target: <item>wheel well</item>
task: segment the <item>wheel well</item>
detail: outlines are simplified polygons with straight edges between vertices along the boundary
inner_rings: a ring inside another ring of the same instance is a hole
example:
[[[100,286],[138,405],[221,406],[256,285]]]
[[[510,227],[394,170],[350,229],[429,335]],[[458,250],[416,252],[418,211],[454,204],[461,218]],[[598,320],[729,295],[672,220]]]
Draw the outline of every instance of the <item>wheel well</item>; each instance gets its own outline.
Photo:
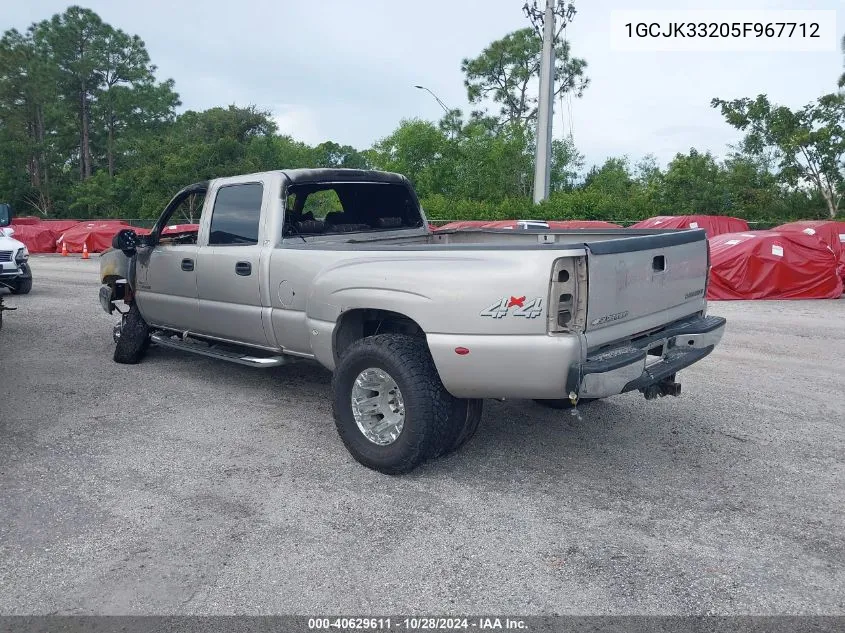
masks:
[[[412,319],[402,314],[386,310],[374,309],[355,309],[342,313],[334,332],[333,347],[333,352],[336,363],[347,348],[356,341],[372,335],[386,333],[398,333],[425,338],[425,334],[421,327]]]
[[[108,275],[102,279],[102,284],[111,287],[112,291],[112,301],[124,300],[128,302],[132,296],[132,292],[127,283],[116,283],[122,278],[118,275]]]

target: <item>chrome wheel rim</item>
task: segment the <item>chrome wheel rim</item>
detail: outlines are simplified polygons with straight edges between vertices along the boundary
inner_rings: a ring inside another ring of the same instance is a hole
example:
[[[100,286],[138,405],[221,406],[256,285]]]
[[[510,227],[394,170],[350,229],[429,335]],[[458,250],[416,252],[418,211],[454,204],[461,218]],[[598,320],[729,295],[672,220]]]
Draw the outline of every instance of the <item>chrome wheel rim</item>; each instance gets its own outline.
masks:
[[[403,397],[395,380],[383,369],[369,368],[359,373],[353,384],[351,398],[352,413],[360,431],[368,441],[380,446],[390,445],[397,440],[403,429],[405,420],[405,409]]]

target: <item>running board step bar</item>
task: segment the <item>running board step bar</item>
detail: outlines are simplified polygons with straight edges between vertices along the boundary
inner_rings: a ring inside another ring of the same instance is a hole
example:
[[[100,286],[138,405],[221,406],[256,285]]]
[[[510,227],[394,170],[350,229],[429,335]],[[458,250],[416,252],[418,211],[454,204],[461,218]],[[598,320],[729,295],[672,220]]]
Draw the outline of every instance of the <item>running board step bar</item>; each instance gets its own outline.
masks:
[[[276,367],[287,363],[289,361],[283,356],[255,356],[232,350],[222,349],[214,345],[207,347],[177,339],[172,335],[153,333],[150,340],[158,345],[222,360],[236,363],[256,368],[265,368]]]

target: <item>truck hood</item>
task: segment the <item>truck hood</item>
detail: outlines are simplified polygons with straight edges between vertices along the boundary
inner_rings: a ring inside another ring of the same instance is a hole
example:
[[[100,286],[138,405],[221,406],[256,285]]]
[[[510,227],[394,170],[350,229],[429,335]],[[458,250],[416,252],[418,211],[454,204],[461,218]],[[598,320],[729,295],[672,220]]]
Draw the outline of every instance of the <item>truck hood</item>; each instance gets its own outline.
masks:
[[[5,235],[0,234],[0,251],[15,251],[25,246],[23,243],[13,238],[6,237]]]

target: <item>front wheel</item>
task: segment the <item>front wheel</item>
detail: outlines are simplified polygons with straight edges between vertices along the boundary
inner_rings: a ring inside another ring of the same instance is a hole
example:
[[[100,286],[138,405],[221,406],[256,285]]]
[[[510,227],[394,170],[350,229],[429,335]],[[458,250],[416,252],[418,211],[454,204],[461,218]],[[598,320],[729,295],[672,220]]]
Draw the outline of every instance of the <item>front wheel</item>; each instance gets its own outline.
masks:
[[[21,267],[22,271],[22,275],[11,285],[10,289],[12,293],[17,295],[24,294],[29,294],[32,288],[32,273],[28,264],[23,264]]]
[[[149,328],[139,311],[137,305],[133,303],[128,312],[124,315],[119,334],[113,333],[116,339],[116,345],[113,358],[115,362],[122,364],[137,364],[144,356],[149,346],[150,340]]]
[[[357,341],[345,351],[334,372],[332,383],[333,393],[333,411],[337,429],[342,441],[353,457],[361,464],[382,473],[395,475],[409,472],[444,445],[453,400],[442,384],[424,340],[404,335],[382,334]]]

